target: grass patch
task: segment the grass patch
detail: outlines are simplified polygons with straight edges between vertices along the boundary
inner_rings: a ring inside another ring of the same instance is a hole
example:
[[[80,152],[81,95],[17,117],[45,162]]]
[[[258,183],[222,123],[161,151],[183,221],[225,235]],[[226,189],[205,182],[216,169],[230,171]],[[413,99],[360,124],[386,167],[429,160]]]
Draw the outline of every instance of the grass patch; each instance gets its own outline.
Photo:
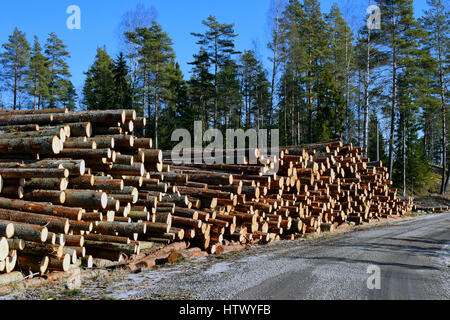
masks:
[[[100,300],[115,300],[114,298],[107,295],[103,293],[102,293],[100,297]]]
[[[57,294],[55,292],[51,291],[47,291],[43,293],[42,298],[45,300],[57,300],[58,298]]]
[[[82,295],[82,291],[78,289],[68,289],[64,291],[64,295],[69,297],[73,297]]]

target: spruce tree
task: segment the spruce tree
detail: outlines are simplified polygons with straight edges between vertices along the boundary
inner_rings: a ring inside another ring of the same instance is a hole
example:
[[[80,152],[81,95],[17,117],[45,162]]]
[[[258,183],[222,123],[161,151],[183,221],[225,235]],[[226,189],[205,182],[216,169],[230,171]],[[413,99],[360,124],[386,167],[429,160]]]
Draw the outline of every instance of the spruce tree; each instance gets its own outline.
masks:
[[[132,100],[132,94],[131,87],[129,81],[129,70],[124,57],[123,53],[121,52],[114,63],[113,69],[112,71],[113,75],[114,91],[114,109],[132,109],[133,105]]]
[[[187,130],[193,134],[195,115],[195,108],[189,103],[188,94],[188,88],[179,65],[172,58],[167,67],[167,80],[164,101],[165,99],[165,108],[161,112],[160,141],[160,148],[166,149],[170,149],[178,142],[171,142],[171,135],[174,129],[182,128]]]
[[[217,77],[219,94],[218,99],[218,108],[219,116],[224,120],[219,125],[223,131],[228,128],[231,128],[239,122],[236,116],[237,112],[240,108],[242,101],[242,96],[240,91],[239,72],[237,63],[232,60],[227,60],[221,68]]]
[[[61,101],[64,108],[66,108],[71,111],[74,111],[76,108],[76,103],[78,99],[78,95],[71,81],[67,80],[67,84],[65,85],[66,89]]]
[[[201,46],[199,53],[194,55],[194,61],[188,63],[193,66],[191,71],[192,75],[188,83],[188,88],[190,104],[193,106],[196,111],[196,115],[195,120],[202,121],[203,130],[208,127],[209,113],[213,105],[215,91],[214,84],[214,75],[210,71],[211,64],[210,61],[209,56],[205,49]]]
[[[88,110],[107,110],[113,108],[115,101],[115,96],[114,75],[113,71],[114,67],[114,62],[105,49],[98,48],[94,63],[92,65],[86,73],[86,80],[83,89],[83,102],[87,107]]]

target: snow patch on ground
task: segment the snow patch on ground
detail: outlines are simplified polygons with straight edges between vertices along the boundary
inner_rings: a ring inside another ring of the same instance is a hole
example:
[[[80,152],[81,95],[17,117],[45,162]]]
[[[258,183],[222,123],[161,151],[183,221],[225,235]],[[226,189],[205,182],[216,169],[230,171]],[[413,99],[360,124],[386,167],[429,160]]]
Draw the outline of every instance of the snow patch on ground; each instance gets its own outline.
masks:
[[[205,274],[211,275],[214,274],[222,273],[228,271],[230,268],[230,263],[226,262],[221,262],[213,265],[207,270],[206,269]]]

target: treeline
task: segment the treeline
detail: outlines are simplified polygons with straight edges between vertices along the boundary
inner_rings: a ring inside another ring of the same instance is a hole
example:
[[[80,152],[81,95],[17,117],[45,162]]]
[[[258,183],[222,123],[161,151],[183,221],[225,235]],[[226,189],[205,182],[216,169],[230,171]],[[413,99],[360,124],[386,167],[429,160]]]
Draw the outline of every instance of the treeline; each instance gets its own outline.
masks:
[[[86,80],[80,101],[87,109],[135,108],[140,115],[148,116],[148,125],[142,134],[154,138],[156,147],[169,150],[175,143],[170,140],[173,128],[184,128],[193,131],[194,120],[202,121],[204,129],[216,128],[224,132],[228,128],[275,128],[280,130],[280,145],[300,144],[335,138],[339,138],[368,149],[368,156],[373,160],[382,160],[387,166],[396,186],[403,189],[404,194],[428,191],[432,182],[431,167],[435,165],[442,166],[441,193],[446,190],[449,178],[444,169],[450,165],[448,153],[448,124],[449,12],[440,0],[427,0],[429,9],[417,20],[414,15],[413,0],[375,0],[381,14],[381,29],[368,28],[366,23],[358,30],[352,30],[338,5],[334,4],[329,12],[322,12],[318,0],[289,0],[286,4],[279,0],[274,0],[271,15],[271,41],[266,45],[270,51],[270,67],[268,71],[256,50],[237,51],[233,42],[237,36],[234,25],[220,22],[212,15],[203,21],[203,30],[193,30],[197,52],[189,63],[192,67],[189,75],[183,75],[176,59],[172,41],[150,12],[141,6],[123,16],[121,38],[124,52],[116,57],[109,56],[105,48],[99,48],[94,62],[86,74]],[[53,104],[68,105],[68,95],[49,94],[53,82],[45,75],[45,94],[30,95],[39,97],[37,107],[47,107]],[[31,83],[25,75],[16,88],[30,94],[20,86]],[[46,48],[42,64],[48,68],[49,55]],[[12,78],[10,72],[8,89],[12,90]]]
[[[0,108],[10,108],[15,110],[63,107],[74,110],[76,106],[77,94],[75,89],[70,79],[71,76],[67,62],[70,57],[69,53],[66,49],[66,44],[53,33],[49,34],[43,48],[35,35],[32,45],[28,42],[25,33],[15,28],[13,34],[9,36],[8,42],[2,44],[2,51],[0,51],[0,89],[0,98],[2,97],[1,92],[6,92],[11,94],[11,105],[5,105],[4,99],[0,99]]]

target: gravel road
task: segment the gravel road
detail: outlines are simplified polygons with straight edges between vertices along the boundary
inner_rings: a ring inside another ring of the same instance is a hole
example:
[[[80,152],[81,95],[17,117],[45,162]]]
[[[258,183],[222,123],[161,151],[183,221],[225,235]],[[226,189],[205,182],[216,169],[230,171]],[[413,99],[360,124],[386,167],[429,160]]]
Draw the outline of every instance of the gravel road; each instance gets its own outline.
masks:
[[[114,299],[252,299],[264,300],[269,299],[422,299],[450,299],[450,213],[420,216],[415,218],[386,223],[377,226],[340,234],[330,234],[311,240],[281,241],[219,256],[211,256],[134,274],[124,274],[121,279],[108,282],[90,281],[82,285],[83,298],[107,297]],[[379,288],[369,289],[367,283],[374,284],[373,278],[376,274],[368,273],[368,268],[379,268]],[[32,293],[22,295],[8,298],[36,298]]]

